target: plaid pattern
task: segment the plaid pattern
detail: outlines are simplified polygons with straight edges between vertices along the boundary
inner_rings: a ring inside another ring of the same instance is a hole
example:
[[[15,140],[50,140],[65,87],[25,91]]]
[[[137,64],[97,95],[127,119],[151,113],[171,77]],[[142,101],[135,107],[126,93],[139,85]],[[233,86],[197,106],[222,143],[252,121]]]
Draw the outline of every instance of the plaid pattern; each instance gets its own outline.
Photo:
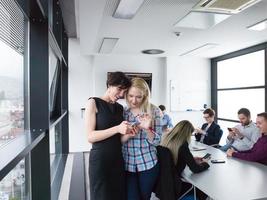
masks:
[[[153,128],[155,136],[152,142],[148,139],[146,131],[142,129],[139,132],[135,137],[130,139],[123,144],[122,148],[126,171],[133,172],[138,172],[148,170],[154,167],[157,163],[157,155],[156,146],[160,143],[162,132],[162,119],[160,116],[160,111],[158,107],[152,105],[152,113],[153,123]],[[124,119],[130,122],[135,122],[136,118],[131,112],[129,108],[124,108]]]

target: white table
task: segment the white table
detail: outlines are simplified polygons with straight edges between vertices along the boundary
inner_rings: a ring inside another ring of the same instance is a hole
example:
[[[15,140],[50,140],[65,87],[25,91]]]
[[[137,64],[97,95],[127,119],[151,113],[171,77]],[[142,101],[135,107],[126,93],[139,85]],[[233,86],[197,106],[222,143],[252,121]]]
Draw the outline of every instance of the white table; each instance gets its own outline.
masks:
[[[208,146],[192,140],[190,146],[190,147],[206,148],[205,150],[197,151],[191,151],[194,156],[203,156],[207,153],[211,153],[211,159],[222,159],[226,161],[225,163],[220,163],[214,164],[209,161],[210,167],[209,169],[203,172],[196,174],[192,173],[188,167],[186,167],[183,173],[183,178],[187,181],[207,194],[207,195],[216,200],[240,200],[263,199],[267,199],[267,166],[258,163],[243,161],[239,159],[235,158],[228,158],[225,153],[220,150],[213,147]]]

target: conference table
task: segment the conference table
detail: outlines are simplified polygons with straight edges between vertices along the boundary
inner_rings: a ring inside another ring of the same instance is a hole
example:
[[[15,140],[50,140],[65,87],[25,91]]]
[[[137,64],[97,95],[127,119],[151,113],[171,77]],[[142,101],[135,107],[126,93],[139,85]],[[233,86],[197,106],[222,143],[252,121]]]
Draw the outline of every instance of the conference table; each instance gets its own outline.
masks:
[[[240,200],[263,199],[267,199],[267,166],[258,163],[245,161],[235,158],[231,157],[227,157],[225,152],[210,146],[197,142],[193,138],[190,144],[190,149],[193,155],[203,157],[207,153],[211,153],[211,159],[209,160],[210,168],[203,172],[194,174],[187,166],[182,175],[185,180],[190,183],[195,187],[206,193],[210,198],[217,200]],[[214,159],[221,159],[225,161],[225,163],[210,163]]]

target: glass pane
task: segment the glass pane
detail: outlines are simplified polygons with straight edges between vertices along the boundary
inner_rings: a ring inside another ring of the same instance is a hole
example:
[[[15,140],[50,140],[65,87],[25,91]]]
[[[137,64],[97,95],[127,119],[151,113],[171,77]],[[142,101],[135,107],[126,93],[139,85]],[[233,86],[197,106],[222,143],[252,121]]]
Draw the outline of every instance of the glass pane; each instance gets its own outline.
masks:
[[[7,174],[5,178],[1,180],[0,185],[0,200],[23,200],[30,199],[26,196],[28,196],[27,186],[25,180],[25,176],[26,178],[28,177],[25,172],[26,172],[25,167],[25,159],[22,159],[15,168]]]
[[[54,127],[50,129],[49,136],[50,152],[50,164],[51,166],[55,158],[55,152],[56,154],[55,149],[55,127]]]
[[[24,100],[23,81],[24,73],[23,75],[24,67],[24,60],[23,55],[19,54],[13,49],[8,46],[0,40],[0,53],[1,57],[0,72],[0,146],[4,144],[8,141],[14,138],[23,133],[24,127]]]
[[[50,103],[50,113],[51,115],[55,108],[55,106],[57,85],[59,77],[59,62],[56,56],[51,48],[49,50],[49,85]]]
[[[55,174],[59,164],[61,158],[62,152],[62,140],[61,127],[61,123],[60,121],[57,125],[50,129],[49,135],[50,141],[50,158],[51,176],[51,180],[54,180]]]
[[[265,85],[264,79],[265,69],[264,71],[265,65],[264,60],[264,50],[263,50],[256,52],[229,59],[221,61],[220,60],[217,64],[218,85],[218,89],[225,88],[243,87],[256,86],[261,86]]]
[[[252,121],[254,121],[255,122],[257,114],[265,111],[265,89],[248,89],[246,90],[234,90],[222,91],[218,91],[218,118],[223,118],[227,119],[238,120],[237,115],[238,110],[243,107],[249,109],[251,113]]]
[[[220,120],[217,121],[217,122],[220,126],[223,131],[223,134],[219,143],[221,146],[225,145],[226,143],[226,139],[229,132],[228,132],[227,128],[230,127],[230,128],[235,126],[239,123],[226,121]]]

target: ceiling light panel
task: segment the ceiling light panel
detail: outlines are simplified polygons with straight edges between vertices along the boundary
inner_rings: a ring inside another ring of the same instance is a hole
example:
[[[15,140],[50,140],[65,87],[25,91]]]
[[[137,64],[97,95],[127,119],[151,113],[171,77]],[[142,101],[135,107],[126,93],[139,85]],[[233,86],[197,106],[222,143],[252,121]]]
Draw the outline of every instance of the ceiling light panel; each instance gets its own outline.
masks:
[[[102,42],[101,46],[99,50],[99,53],[106,54],[111,53],[119,39],[120,38],[104,38]]]
[[[125,19],[132,19],[134,17],[138,10],[141,6],[143,4],[144,0],[120,0],[120,2],[114,14],[113,15],[114,18]]]
[[[212,12],[227,13],[236,14],[244,10],[261,1],[262,0],[201,0],[193,7],[193,11],[194,10],[205,12]]]
[[[207,29],[223,21],[232,15],[219,13],[200,12],[194,12],[192,11],[183,18],[177,22],[174,26],[177,27],[195,28],[198,29]]]
[[[264,20],[248,27],[247,28],[247,29],[257,31],[261,31],[267,28],[267,19]]]
[[[181,56],[189,55],[194,56],[198,55],[202,53],[206,53],[204,52],[207,51],[216,47],[217,46],[219,45],[217,44],[212,43],[209,43],[205,44],[194,49],[188,51],[180,55]]]

